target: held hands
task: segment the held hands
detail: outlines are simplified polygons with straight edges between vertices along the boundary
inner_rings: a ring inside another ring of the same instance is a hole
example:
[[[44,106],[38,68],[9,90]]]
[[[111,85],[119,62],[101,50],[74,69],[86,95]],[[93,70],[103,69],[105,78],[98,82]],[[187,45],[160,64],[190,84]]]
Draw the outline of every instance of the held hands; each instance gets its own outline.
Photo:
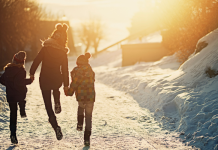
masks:
[[[32,81],[33,82],[35,78],[34,79],[34,75],[30,75],[30,78]]]
[[[66,96],[70,96],[68,94],[68,90],[69,88],[68,87],[64,87],[64,92]]]

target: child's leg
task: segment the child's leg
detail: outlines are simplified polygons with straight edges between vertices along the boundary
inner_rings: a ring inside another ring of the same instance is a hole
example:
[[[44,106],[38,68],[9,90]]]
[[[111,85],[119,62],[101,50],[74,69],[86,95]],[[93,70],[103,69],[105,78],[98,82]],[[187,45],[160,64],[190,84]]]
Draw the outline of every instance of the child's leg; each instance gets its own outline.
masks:
[[[55,113],[58,114],[61,112],[61,108],[60,99],[60,93],[59,89],[55,89],[54,91],[53,89],[53,94],[55,105]]]
[[[90,139],[92,128],[92,115],[94,104],[94,102],[87,101],[85,107],[85,121],[86,123],[84,135],[84,144],[87,146],[91,145],[90,144]]]
[[[92,111],[93,113],[94,102],[87,101],[85,107],[85,121],[86,125],[85,130],[87,131],[91,131],[92,129]]]
[[[17,102],[11,102],[9,103],[10,111],[10,127],[11,135],[16,136],[16,132],[17,118]]]
[[[20,110],[20,114],[22,118],[26,117],[25,107],[26,103],[25,99],[24,101],[22,101],[18,103]]]
[[[84,109],[85,107],[83,103],[82,102],[78,102],[79,107],[78,105],[77,119],[77,129],[78,131],[82,131],[84,119]]]

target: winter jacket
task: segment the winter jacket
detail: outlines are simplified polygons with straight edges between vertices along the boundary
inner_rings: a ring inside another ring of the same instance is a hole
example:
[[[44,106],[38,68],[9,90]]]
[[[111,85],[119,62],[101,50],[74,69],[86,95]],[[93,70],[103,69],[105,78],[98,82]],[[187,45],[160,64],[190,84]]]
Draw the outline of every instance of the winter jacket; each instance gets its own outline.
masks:
[[[71,73],[72,83],[71,81],[70,87],[68,93],[69,95],[73,95],[74,91],[76,96],[77,101],[90,101],[94,102],[95,100],[95,89],[94,84],[95,78],[95,74],[92,69],[90,65],[83,65],[74,68]]]
[[[24,68],[17,65],[10,64],[5,70],[5,71],[0,78],[0,83],[6,86],[6,93],[7,101],[10,102],[20,102],[24,101],[26,97],[27,89],[26,85],[33,83],[31,79],[26,79],[26,72]]]
[[[45,41],[43,47],[34,60],[30,70],[30,75],[34,75],[36,70],[41,62],[42,62],[41,70],[39,79],[40,85],[41,90],[45,90],[58,89],[64,84],[65,88],[69,86],[69,78],[68,65],[67,50],[56,43],[56,40],[50,39]]]

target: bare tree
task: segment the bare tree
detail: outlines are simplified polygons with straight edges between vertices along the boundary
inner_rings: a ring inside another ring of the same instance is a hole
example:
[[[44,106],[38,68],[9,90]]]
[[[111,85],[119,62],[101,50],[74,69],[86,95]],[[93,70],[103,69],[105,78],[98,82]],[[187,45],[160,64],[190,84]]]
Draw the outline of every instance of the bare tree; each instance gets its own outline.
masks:
[[[105,37],[104,30],[104,26],[101,21],[102,20],[97,19],[96,20],[92,20],[91,22],[92,26],[92,33],[91,31],[92,35],[92,46],[94,47],[95,53],[99,52],[97,51],[100,41],[104,39]]]
[[[97,50],[99,46],[100,41],[104,39],[105,38],[104,29],[105,26],[103,24],[100,19],[92,18],[90,18],[89,21],[86,21],[81,23],[81,27],[79,31],[79,37],[83,44],[86,46],[85,51],[86,53],[92,45],[93,48],[94,46],[95,53],[99,52]]]
[[[81,22],[81,27],[79,31],[78,29],[78,35],[82,43],[86,46],[85,51],[86,52],[87,52],[91,45],[91,34],[90,30],[91,31],[89,22],[83,22],[82,24]]]

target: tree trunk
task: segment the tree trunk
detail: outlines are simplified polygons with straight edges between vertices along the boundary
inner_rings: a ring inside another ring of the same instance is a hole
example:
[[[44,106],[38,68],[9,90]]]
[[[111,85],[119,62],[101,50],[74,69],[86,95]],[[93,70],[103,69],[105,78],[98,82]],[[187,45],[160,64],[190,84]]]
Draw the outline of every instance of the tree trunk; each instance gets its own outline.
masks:
[[[90,44],[88,44],[86,45],[85,54],[87,52],[90,46]]]
[[[95,51],[95,53],[96,55],[98,51],[97,48],[99,47],[94,47]]]

